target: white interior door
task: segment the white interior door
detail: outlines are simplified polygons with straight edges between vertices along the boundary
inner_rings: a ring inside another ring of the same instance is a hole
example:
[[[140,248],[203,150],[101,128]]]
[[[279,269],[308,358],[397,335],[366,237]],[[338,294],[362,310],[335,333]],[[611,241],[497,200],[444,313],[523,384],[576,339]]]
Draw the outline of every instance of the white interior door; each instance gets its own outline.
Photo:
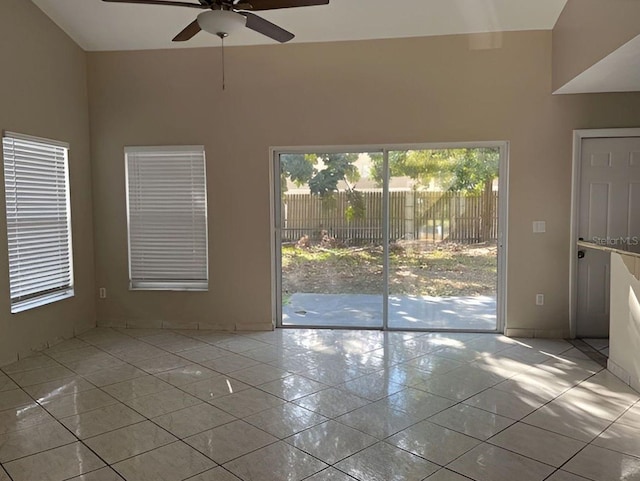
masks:
[[[578,227],[578,236],[585,240],[620,247],[635,240],[640,233],[640,138],[603,138],[583,139],[582,144],[581,173]],[[583,258],[578,260],[576,329],[577,337],[609,337],[609,286],[610,276],[609,253],[592,249],[585,249]]]

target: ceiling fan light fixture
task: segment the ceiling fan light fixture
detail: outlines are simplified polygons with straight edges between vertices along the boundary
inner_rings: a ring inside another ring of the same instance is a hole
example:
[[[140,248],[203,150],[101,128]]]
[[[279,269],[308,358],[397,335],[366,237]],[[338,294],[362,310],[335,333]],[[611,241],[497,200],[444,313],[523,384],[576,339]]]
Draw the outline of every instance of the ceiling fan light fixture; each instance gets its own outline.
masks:
[[[202,13],[197,17],[197,21],[201,29],[212,34],[217,35],[221,37],[225,37],[245,28],[247,20],[245,16],[235,12],[227,10],[211,10]]]

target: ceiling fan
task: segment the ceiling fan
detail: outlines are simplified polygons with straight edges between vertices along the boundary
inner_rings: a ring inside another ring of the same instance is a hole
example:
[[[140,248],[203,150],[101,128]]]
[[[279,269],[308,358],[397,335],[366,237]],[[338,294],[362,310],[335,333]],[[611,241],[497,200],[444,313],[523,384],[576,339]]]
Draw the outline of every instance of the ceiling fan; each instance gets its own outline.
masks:
[[[223,39],[233,32],[246,27],[281,43],[287,42],[294,38],[294,34],[251,12],[248,10],[256,11],[322,5],[329,4],[329,0],[198,0],[200,3],[190,3],[174,0],[102,0],[106,2],[158,5],[183,7],[207,10],[199,14],[197,18],[177,35],[172,41],[181,42],[189,40],[202,30],[218,36]]]

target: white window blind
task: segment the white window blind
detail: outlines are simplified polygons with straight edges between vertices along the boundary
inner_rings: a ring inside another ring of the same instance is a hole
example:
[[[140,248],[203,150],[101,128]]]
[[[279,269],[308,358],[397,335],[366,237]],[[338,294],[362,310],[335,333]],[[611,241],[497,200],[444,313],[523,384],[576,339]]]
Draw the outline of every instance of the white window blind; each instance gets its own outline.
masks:
[[[3,152],[10,281],[11,311],[18,312],[67,297],[73,296],[72,252],[68,179],[68,144],[5,132],[3,139]]]
[[[203,290],[208,288],[208,258],[205,154],[202,146],[175,147],[131,147],[125,149],[127,172],[127,185],[130,285],[132,289]]]

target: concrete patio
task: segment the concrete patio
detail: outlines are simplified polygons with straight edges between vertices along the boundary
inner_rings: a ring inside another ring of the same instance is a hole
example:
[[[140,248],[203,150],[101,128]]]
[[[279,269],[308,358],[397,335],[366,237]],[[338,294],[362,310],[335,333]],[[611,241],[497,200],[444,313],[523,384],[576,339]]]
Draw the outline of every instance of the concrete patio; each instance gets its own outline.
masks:
[[[491,296],[434,297],[428,296],[393,296],[389,296],[389,327],[400,329],[420,329],[496,330],[497,324],[496,298]],[[382,326],[383,295],[351,294],[324,294],[294,293],[283,307],[283,326],[346,327],[378,328]]]

